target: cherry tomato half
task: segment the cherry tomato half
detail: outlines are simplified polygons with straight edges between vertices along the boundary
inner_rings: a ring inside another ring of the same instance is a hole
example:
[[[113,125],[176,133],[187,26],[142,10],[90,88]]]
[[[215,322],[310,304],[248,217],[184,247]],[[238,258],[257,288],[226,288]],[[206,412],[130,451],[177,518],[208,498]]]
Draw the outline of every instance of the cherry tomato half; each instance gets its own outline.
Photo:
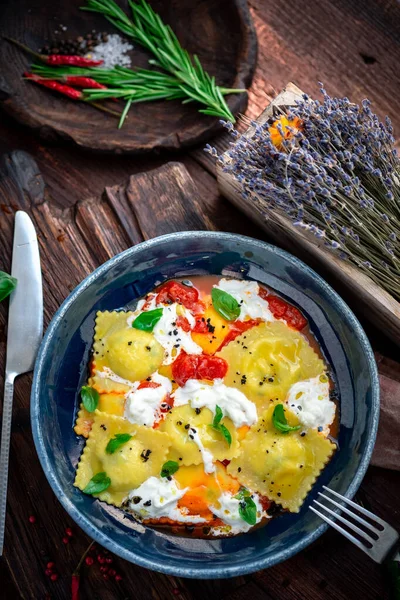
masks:
[[[178,385],[183,386],[190,379],[200,379],[213,380],[218,378],[222,378],[226,375],[228,368],[227,362],[223,359],[218,357],[206,355],[189,355],[183,352],[182,352],[174,362],[172,365],[172,374],[174,379]]]
[[[277,296],[268,293],[266,289],[259,287],[259,293],[260,297],[268,302],[271,312],[276,319],[283,319],[287,322],[288,326],[299,331],[307,325],[307,321],[300,311],[300,310],[295,307],[281,298]]]
[[[181,304],[187,308],[192,309],[198,303],[199,293],[196,288],[187,286],[175,281],[169,281],[162,286],[159,291],[157,297],[157,303],[170,304],[175,302]]]

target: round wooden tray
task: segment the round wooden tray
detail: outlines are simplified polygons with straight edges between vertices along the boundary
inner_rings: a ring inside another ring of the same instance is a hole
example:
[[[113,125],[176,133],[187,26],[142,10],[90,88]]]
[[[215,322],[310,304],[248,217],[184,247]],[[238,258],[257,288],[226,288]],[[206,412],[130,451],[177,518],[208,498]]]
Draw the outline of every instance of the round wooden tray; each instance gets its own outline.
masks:
[[[101,112],[90,106],[66,99],[22,79],[22,73],[30,68],[31,57],[2,39],[0,43],[0,99],[2,107],[17,120],[39,132],[46,139],[71,141],[84,148],[99,151],[127,153],[140,153],[162,149],[174,150],[201,142],[218,131],[220,125],[217,118],[207,117],[198,113],[195,103],[183,106],[179,101],[162,101],[133,105],[122,129],[117,130],[117,118]],[[173,29],[184,47],[198,55],[205,69],[216,78],[217,83],[225,87],[242,88],[250,85],[256,62],[257,46],[256,37],[246,0],[150,0],[152,6]],[[2,34],[17,39],[37,51],[47,40],[74,38],[94,30],[114,32],[114,27],[101,15],[79,10],[85,0],[67,0],[57,3],[52,0],[3,0],[0,9],[0,19],[3,24]],[[245,111],[247,103],[247,93],[227,96],[228,103],[234,114]],[[132,66],[146,67],[149,55],[134,43],[135,48],[131,52]],[[123,104],[110,102],[111,108],[122,110]],[[125,0],[116,0],[129,13]],[[67,31],[56,34],[61,25],[66,26]]]

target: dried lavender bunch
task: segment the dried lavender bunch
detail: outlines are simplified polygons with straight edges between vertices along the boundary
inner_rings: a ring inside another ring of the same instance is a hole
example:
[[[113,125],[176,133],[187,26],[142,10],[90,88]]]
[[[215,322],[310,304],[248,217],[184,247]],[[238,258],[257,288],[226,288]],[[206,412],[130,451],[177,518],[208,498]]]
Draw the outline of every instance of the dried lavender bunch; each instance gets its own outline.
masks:
[[[218,156],[218,152],[209,145],[205,148],[223,165],[223,170],[232,173],[241,185],[243,197],[255,202],[264,214],[276,211],[289,218],[294,225],[314,236],[342,259],[353,263],[400,301],[400,249],[397,241],[400,235],[400,163],[394,145],[393,129],[388,117],[383,124],[371,110],[369,100],[364,100],[361,106],[353,104],[346,98],[331,98],[322,87],[323,101],[313,100],[306,95],[293,107],[288,108],[276,122],[262,125],[252,121],[255,132],[251,139],[240,137],[226,155]],[[236,139],[239,135],[230,122],[224,125]]]

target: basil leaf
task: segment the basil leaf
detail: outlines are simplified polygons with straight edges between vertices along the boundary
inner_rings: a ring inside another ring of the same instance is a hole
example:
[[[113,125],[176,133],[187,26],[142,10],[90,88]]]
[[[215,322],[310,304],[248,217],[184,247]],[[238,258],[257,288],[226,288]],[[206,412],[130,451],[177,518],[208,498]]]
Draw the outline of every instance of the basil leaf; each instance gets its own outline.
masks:
[[[220,432],[223,436],[227,442],[229,446],[230,446],[232,442],[232,438],[230,432],[225,425],[221,424],[218,426]]]
[[[176,472],[177,472],[179,468],[179,464],[177,462],[173,461],[168,461],[162,466],[161,473],[161,477],[168,477],[172,475]]]
[[[296,431],[302,427],[300,425],[294,426],[290,426],[287,421],[284,411],[284,407],[283,404],[278,404],[275,408],[272,417],[272,421],[274,428],[281,432],[285,434],[292,431]]]
[[[213,287],[211,292],[212,302],[214,308],[225,320],[232,321],[238,318],[240,314],[240,306],[236,299],[226,292],[217,288]]]
[[[216,406],[215,414],[214,416],[213,423],[213,427],[217,427],[222,419],[223,417],[223,412],[221,408],[217,405]]]
[[[243,487],[241,487],[237,495],[236,495],[233,497],[240,500],[243,499],[243,498],[251,496],[250,492],[247,488]]]
[[[232,438],[230,432],[225,425],[220,423],[223,417],[223,412],[221,408],[216,404],[216,409],[214,417],[213,422],[210,426],[224,437],[229,446],[230,446],[232,442]]]
[[[240,500],[239,507],[239,514],[242,519],[250,525],[255,525],[257,521],[257,508],[255,503],[251,496],[245,496]]]
[[[89,386],[83,386],[81,389],[81,396],[83,405],[85,409],[89,412],[93,412],[97,408],[99,400],[99,393],[93,388]]]
[[[132,327],[145,331],[153,331],[154,327],[161,318],[163,313],[163,308],[158,308],[153,310],[149,311],[142,312],[132,323]]]
[[[120,434],[115,434],[114,438],[111,438],[108,443],[106,447],[106,453],[111,454],[115,453],[120,447],[132,439],[132,435],[131,435],[127,433],[124,433]]]
[[[4,300],[4,299],[10,295],[10,294],[15,288],[17,284],[17,279],[0,270],[0,301]]]
[[[84,489],[83,492],[90,495],[94,494],[98,494],[107,489],[111,484],[111,479],[107,476],[106,472],[100,472],[95,475],[92,478]]]

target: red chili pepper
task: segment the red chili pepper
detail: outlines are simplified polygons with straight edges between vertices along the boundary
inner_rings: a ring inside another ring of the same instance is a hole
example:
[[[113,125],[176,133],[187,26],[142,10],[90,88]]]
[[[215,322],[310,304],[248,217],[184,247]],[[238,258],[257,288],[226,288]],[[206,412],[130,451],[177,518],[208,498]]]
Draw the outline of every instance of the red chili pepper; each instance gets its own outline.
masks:
[[[63,81],[69,85],[74,86],[79,88],[96,89],[107,89],[107,86],[100,83],[89,77],[77,76],[64,76]]]
[[[31,73],[24,73],[24,77],[38,84],[58,92],[72,99],[77,100],[83,100],[83,94],[82,92],[71,87],[54,80],[40,78],[35,75]]]
[[[105,61],[101,60],[95,61],[97,60],[88,59],[84,57],[76,55],[60,55],[54,54],[49,56],[40,54],[34,51],[27,46],[14,39],[4,36],[5,39],[21,48],[43,62],[53,66],[65,65],[83,67],[99,66]]]
[[[39,55],[41,60],[47,64],[53,66],[67,65],[71,66],[84,67],[89,67],[98,66],[103,64],[104,60],[94,60],[86,58],[81,56],[75,55],[60,55],[54,54],[49,56],[43,55]]]
[[[79,600],[80,575],[75,573],[72,575],[71,586],[71,600]]]

